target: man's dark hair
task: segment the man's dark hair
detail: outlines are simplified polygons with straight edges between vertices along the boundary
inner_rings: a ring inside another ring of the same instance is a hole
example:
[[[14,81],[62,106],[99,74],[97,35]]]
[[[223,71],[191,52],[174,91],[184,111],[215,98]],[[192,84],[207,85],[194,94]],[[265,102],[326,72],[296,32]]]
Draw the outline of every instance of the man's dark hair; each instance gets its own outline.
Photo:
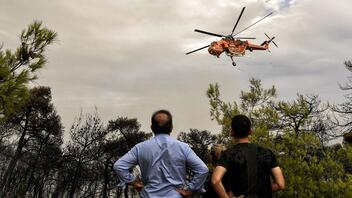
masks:
[[[154,134],[170,134],[173,128],[172,117],[171,113],[169,111],[165,110],[159,110],[155,112],[154,112],[151,118],[151,128]],[[165,114],[168,116],[168,120],[166,122],[162,122],[162,121],[156,119],[156,116],[159,114]]]
[[[247,116],[243,115],[237,115],[232,118],[232,122],[231,125],[234,137],[239,138],[247,137],[249,135],[251,128],[251,122],[249,118]]]

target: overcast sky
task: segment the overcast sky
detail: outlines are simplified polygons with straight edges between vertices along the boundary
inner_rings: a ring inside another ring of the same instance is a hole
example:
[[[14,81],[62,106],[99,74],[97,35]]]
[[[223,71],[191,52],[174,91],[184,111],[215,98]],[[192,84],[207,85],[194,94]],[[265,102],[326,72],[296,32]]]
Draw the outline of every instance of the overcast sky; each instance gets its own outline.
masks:
[[[217,133],[220,128],[215,122],[210,120],[208,99],[205,94],[210,83],[218,82],[224,99],[230,101],[238,99],[240,90],[248,88],[248,80],[252,77],[261,79],[266,87],[273,85],[277,87],[280,99],[288,100],[295,98],[297,93],[310,94],[319,94],[323,101],[335,103],[341,102],[345,93],[338,88],[338,82],[344,82],[349,73],[343,66],[343,60],[352,59],[350,48],[352,41],[352,0],[329,1],[325,0],[272,0],[266,3],[262,0],[179,0],[175,1],[159,0],[75,0],[0,0],[0,41],[4,43],[4,48],[12,49],[20,44],[18,36],[23,28],[35,20],[41,20],[45,26],[58,32],[59,40],[46,52],[49,62],[41,72],[35,85],[51,86],[53,95],[53,101],[67,130],[80,112],[93,112],[95,105],[105,122],[118,116],[136,117],[141,122],[143,130],[149,131],[149,122],[151,113],[162,108],[169,109],[174,115],[175,132],[185,131],[191,128],[206,129]],[[277,37],[275,41],[280,47],[271,49],[272,53],[256,51],[236,60],[238,66],[234,69],[229,58],[223,55],[219,59],[208,54],[206,49],[185,57],[185,52],[204,46],[219,38],[192,32],[196,28],[222,34],[230,33],[243,5],[247,7],[238,27],[238,31],[270,12],[275,11],[274,15],[240,35],[258,37],[252,42],[260,44],[265,39],[264,32]]]

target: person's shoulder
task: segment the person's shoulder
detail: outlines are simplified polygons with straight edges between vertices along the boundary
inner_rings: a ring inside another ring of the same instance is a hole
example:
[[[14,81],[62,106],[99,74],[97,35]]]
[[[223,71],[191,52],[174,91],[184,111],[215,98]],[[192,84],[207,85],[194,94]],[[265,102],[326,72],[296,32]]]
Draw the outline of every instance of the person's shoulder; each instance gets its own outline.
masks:
[[[234,144],[236,145],[232,145],[228,147],[223,151],[221,152],[221,156],[225,158],[233,158],[233,156],[243,155],[242,154],[242,145],[238,144]]]
[[[255,145],[257,148],[258,153],[260,153],[273,154],[273,152],[270,148],[262,146],[257,144],[252,144]]]
[[[171,138],[171,141],[175,144],[183,148],[189,148],[190,146],[186,143],[181,141],[174,138]]]
[[[149,146],[151,144],[153,144],[152,140],[153,142],[153,137],[152,137],[148,139],[138,143],[133,147],[141,148],[142,147]]]
[[[276,161],[276,157],[272,149],[260,145],[256,145],[257,147],[257,155],[259,159],[266,161]]]
[[[174,144],[173,148],[179,151],[185,155],[186,156],[187,156],[191,153],[194,152],[192,148],[191,148],[189,144],[186,143],[176,139],[173,140],[173,146]]]

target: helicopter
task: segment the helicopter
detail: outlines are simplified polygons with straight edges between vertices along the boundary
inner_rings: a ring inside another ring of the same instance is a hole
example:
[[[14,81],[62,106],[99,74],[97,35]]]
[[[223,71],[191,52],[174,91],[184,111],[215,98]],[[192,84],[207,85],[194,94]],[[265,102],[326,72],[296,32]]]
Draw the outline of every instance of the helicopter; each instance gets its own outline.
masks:
[[[240,57],[245,55],[245,51],[248,50],[251,52],[255,50],[267,50],[270,52],[269,48],[269,44],[272,43],[277,47],[279,46],[273,41],[276,37],[269,37],[265,32],[264,34],[269,39],[265,41],[259,45],[250,43],[249,41],[243,39],[257,39],[253,37],[237,37],[237,35],[241,33],[263,20],[273,14],[273,11],[265,16],[239,32],[235,33],[236,28],[243,14],[246,7],[243,7],[239,16],[233,28],[231,33],[228,35],[223,35],[197,29],[193,30],[196,32],[222,38],[221,40],[215,41],[208,45],[194,50],[186,53],[186,55],[208,48],[208,52],[213,55],[219,58],[224,51],[226,55],[230,57],[233,66],[236,66],[233,57]]]

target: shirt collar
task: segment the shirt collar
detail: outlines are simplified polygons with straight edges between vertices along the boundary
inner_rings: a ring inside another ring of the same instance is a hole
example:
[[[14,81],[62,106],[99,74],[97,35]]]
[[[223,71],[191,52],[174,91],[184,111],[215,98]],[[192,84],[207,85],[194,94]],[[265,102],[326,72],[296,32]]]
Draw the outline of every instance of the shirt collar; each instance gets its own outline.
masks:
[[[171,136],[168,134],[155,134],[155,137],[160,136],[158,137],[167,136]]]

